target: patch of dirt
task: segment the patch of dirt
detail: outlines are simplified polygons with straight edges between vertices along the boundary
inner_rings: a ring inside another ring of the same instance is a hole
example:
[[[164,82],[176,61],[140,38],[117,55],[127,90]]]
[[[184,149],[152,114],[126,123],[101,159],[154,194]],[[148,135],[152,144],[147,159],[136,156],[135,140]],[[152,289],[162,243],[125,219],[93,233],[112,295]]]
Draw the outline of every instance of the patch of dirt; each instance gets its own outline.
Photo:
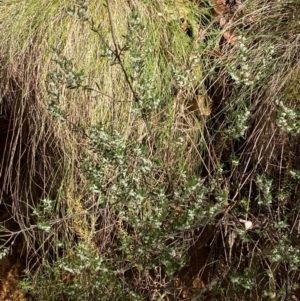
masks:
[[[24,301],[26,300],[23,293],[19,290],[18,286],[20,278],[22,272],[24,267],[21,260],[13,257],[14,256],[9,256],[8,258],[4,258],[0,260],[0,301]]]
[[[19,235],[11,246],[7,255],[0,259],[0,301],[21,301],[26,300],[23,293],[19,290],[18,286],[22,273],[25,268],[26,257],[23,251],[23,239]],[[6,207],[2,204],[0,207],[0,225],[4,226],[7,230],[1,234],[9,233],[7,231],[16,231],[17,225],[12,219],[8,218],[9,214]],[[2,238],[1,243],[5,240]]]
[[[178,290],[180,298],[179,300],[191,300],[195,298],[201,291],[205,291],[209,282],[209,276],[211,268],[211,265],[209,265],[209,258],[211,255],[211,249],[208,242],[213,234],[209,228],[204,229],[198,239],[190,249],[189,251],[190,259],[189,264],[180,271],[178,277],[175,281],[175,288]]]
[[[20,236],[16,238],[7,255],[0,259],[0,301],[26,301],[24,294],[19,290],[18,286],[22,272],[25,268],[25,262],[26,256],[23,250],[24,243],[22,237]],[[4,192],[4,178],[6,173],[5,166],[5,162],[10,160],[8,158],[7,146],[9,142],[12,130],[11,129],[11,125],[8,119],[4,118],[4,116],[0,116],[0,191],[0,226],[7,230],[3,230],[0,233],[0,246],[4,244],[7,239],[7,235],[10,231],[14,232],[19,230],[17,223],[11,218],[11,201],[8,194]],[[0,248],[0,253],[4,251]]]

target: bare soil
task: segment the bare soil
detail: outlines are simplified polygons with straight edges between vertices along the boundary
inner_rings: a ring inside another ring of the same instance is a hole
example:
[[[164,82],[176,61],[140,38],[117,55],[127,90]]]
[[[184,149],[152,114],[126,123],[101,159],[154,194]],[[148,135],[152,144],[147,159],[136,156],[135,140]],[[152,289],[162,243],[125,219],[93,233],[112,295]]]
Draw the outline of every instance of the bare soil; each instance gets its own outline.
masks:
[[[0,260],[0,301],[21,301],[26,300],[23,294],[18,287],[20,279],[22,273],[25,268],[25,263],[26,257],[24,252],[22,236],[17,238],[12,246],[9,254]],[[0,209],[0,220],[1,224],[5,223],[5,226],[10,230],[15,230],[16,226],[12,220],[6,220],[7,213],[3,213]],[[3,218],[5,218],[5,222],[4,223]]]
[[[18,286],[20,278],[25,267],[25,262],[26,256],[25,256],[23,239],[20,235],[14,242],[8,255],[0,259],[0,301],[21,301],[25,300],[24,295],[19,289]],[[16,222],[12,219],[11,212],[11,201],[9,197],[9,193],[4,193],[4,185],[5,163],[9,159],[7,155],[7,148],[12,130],[11,130],[11,125],[8,119],[4,118],[4,116],[0,116],[0,191],[0,226],[5,228],[8,230],[0,232],[0,236],[8,233],[5,231],[15,231],[19,230]],[[0,241],[0,253],[1,251],[1,245],[6,241],[4,236]]]

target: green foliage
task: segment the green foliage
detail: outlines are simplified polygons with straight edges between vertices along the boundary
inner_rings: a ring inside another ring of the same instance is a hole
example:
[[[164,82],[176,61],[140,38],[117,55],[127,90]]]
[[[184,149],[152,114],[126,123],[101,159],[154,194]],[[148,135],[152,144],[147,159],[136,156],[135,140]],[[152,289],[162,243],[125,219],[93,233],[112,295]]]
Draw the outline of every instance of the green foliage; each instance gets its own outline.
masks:
[[[282,28],[277,19],[286,24],[286,18],[291,18],[293,31],[298,26],[282,4],[272,1],[264,3],[254,0],[245,2],[244,15],[239,12],[226,16],[227,27],[221,28],[219,18],[213,19],[204,4],[200,9],[192,13],[181,12],[190,22],[192,33],[189,37],[180,27],[179,17],[174,15],[157,2],[145,1],[126,12],[126,28],[119,28],[109,0],[103,7],[107,28],[96,22],[92,11],[85,1],[77,1],[67,12],[93,36],[99,47],[92,56],[103,68],[108,80],[95,78],[79,66],[85,65],[78,58],[70,59],[61,47],[52,48],[52,68],[47,77],[47,107],[54,120],[70,133],[79,158],[74,173],[76,186],[63,205],[49,197],[40,198],[31,209],[32,227],[45,242],[52,237],[55,245],[36,270],[29,271],[22,284],[23,289],[37,299],[50,300],[151,300],[178,299],[182,297],[174,283],[184,267],[191,268],[190,255],[206,247],[211,252],[197,272],[205,281],[204,289],[192,289],[195,300],[200,300],[204,294],[214,296],[225,294],[226,300],[240,300],[242,295],[252,300],[274,299],[287,300],[295,292],[300,273],[299,234],[299,118],[297,98],[298,82],[292,79],[294,72],[286,69],[297,69],[299,56],[293,32],[281,38]],[[212,109],[206,118],[181,111],[180,107],[187,102],[200,98],[212,101]],[[81,92],[94,100],[95,114],[83,122],[69,111],[80,107]],[[225,44],[224,32],[235,34],[236,42]],[[149,17],[149,11],[157,6],[162,10]],[[69,232],[64,233],[59,227],[64,223]],[[64,205],[68,210],[57,210]]]
[[[170,167],[166,168],[165,154],[172,154],[183,149],[182,139],[173,142],[173,132],[164,133],[168,143],[155,141],[155,129],[151,122],[153,116],[158,113],[161,103],[157,92],[160,88],[150,75],[151,68],[148,64],[148,56],[153,54],[153,49],[149,47],[146,32],[137,12],[133,12],[128,18],[128,33],[124,39],[124,45],[117,45],[113,35],[113,44],[106,43],[102,37],[101,32],[90,18],[84,2],[80,1],[75,8],[69,10],[69,14],[89,23],[102,44],[102,55],[112,67],[120,67],[126,82],[133,95],[132,112],[135,116],[135,124],[144,123],[147,130],[144,138],[140,138],[135,132],[131,138],[127,136],[123,128],[100,121],[83,129],[72,122],[68,117],[68,112],[61,108],[61,89],[83,89],[89,92],[102,92],[83,84],[85,77],[82,71],[77,72],[72,61],[64,56],[58,48],[53,48],[53,61],[56,67],[48,75],[47,81],[49,100],[49,111],[58,121],[63,122],[85,137],[87,142],[87,148],[82,151],[80,169],[87,181],[87,192],[90,196],[89,217],[86,221],[91,231],[103,231],[92,223],[105,215],[110,216],[110,230],[114,235],[109,243],[91,244],[88,237],[80,237],[80,242],[69,251],[62,245],[64,255],[51,264],[46,261],[34,275],[29,275],[23,285],[34,296],[48,300],[63,298],[74,300],[142,300],[146,294],[143,282],[152,280],[151,275],[156,275],[160,270],[163,275],[160,280],[163,284],[160,289],[161,294],[171,294],[173,277],[186,263],[190,242],[184,239],[184,232],[191,232],[198,227],[204,225],[223,209],[223,196],[216,203],[209,204],[207,195],[218,190],[216,182],[207,186],[192,174],[188,175],[184,164],[178,165],[169,162]],[[54,203],[45,198],[33,209],[33,214],[37,219],[37,228],[50,234],[56,230],[50,226],[53,222],[51,213]],[[66,272],[71,281],[64,282],[62,278]],[[100,248],[104,250],[103,254],[99,252]]]

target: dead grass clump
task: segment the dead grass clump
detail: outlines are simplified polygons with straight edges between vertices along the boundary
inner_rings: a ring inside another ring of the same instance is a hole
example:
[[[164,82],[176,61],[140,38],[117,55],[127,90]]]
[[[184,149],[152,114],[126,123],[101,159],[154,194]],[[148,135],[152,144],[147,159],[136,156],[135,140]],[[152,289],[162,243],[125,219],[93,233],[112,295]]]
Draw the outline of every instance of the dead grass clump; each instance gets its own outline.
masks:
[[[85,1],[19,1],[0,2],[0,18],[2,22],[0,53],[1,68],[0,72],[1,104],[4,117],[0,119],[3,158],[1,168],[2,198],[7,199],[9,214],[19,227],[15,232],[5,228],[2,237],[22,235],[27,244],[29,265],[36,274],[29,275],[30,291],[50,299],[71,297],[75,300],[87,300],[92,298],[148,300],[178,298],[178,287],[172,286],[172,278],[187,261],[188,251],[193,244],[202,248],[200,231],[209,226],[212,233],[206,243],[205,261],[197,269],[205,270],[205,281],[193,270],[194,282],[189,280],[194,295],[185,298],[200,299],[203,293],[217,295],[226,292],[228,300],[237,300],[244,293],[254,300],[276,295],[287,298],[295,291],[290,284],[297,281],[300,260],[297,241],[298,233],[299,129],[297,98],[299,66],[299,25],[295,16],[299,9],[297,1],[282,3],[278,1],[212,1],[219,5],[215,19],[211,19],[211,7],[191,1],[95,1],[86,5]]]
[[[222,249],[218,265],[225,261],[231,270],[228,279],[223,280],[230,300],[239,300],[238,292],[247,293],[251,300],[263,300],[263,296],[287,298],[293,294],[292,283],[296,285],[299,272],[299,266],[291,268],[290,263],[295,261],[298,245],[294,239],[299,235],[296,226],[299,222],[297,213],[298,203],[296,199],[299,188],[297,182],[299,166],[299,111],[296,93],[298,86],[299,58],[298,43],[299,37],[296,32],[299,27],[296,23],[295,12],[300,12],[298,2],[292,1],[288,4],[275,1],[245,1],[243,8],[239,15],[233,14],[226,30],[235,29],[239,41],[233,44],[225,40],[220,46],[213,62],[208,64],[216,73],[215,80],[208,92],[213,100],[217,100],[214,93],[219,86],[224,85],[223,96],[207,124],[207,141],[209,152],[203,174],[215,175],[221,164],[223,180],[221,186],[228,201],[228,208],[219,221],[219,233],[216,238]],[[289,254],[283,252],[284,247],[294,251]],[[230,14],[224,12],[222,17],[229,18]],[[250,229],[245,226],[251,224]],[[283,273],[287,278],[283,279]]]
[[[124,43],[128,28],[128,18],[132,11],[132,5],[115,0],[109,2],[110,16],[104,2],[95,1],[89,5],[89,13],[97,23],[103,41],[90,28],[91,24],[70,18],[67,13],[74,5],[74,1],[62,1],[55,3],[44,1],[19,1],[0,2],[0,16],[2,23],[0,54],[1,68],[0,72],[1,108],[9,126],[9,134],[3,133],[1,173],[1,198],[5,201],[9,217],[16,222],[18,229],[11,231],[6,227],[0,234],[10,242],[20,235],[24,238],[28,267],[37,272],[40,262],[55,262],[59,257],[71,258],[75,241],[83,241],[89,246],[110,254],[112,248],[109,243],[115,242],[116,214],[108,207],[104,209],[97,204],[99,198],[88,191],[88,184],[82,173],[81,167],[82,151],[88,145],[85,134],[91,126],[101,123],[112,129],[120,129],[127,140],[150,141],[147,126],[132,112],[134,97],[122,72],[120,65],[115,66],[103,56],[108,46]],[[144,46],[151,49],[144,58],[147,68],[145,78],[152,79],[155,83],[155,93],[161,98],[165,106],[162,110],[162,118],[156,114],[150,121],[153,136],[164,144],[172,142],[164,140],[170,130],[169,113],[173,108],[171,65],[183,70],[190,64],[190,55],[193,49],[191,38],[182,31],[179,20],[182,12],[195,25],[196,13],[189,14],[197,5],[191,6],[189,2],[174,6],[168,1],[147,2],[141,1],[133,4],[146,28]],[[72,59],[71,65],[74,70],[83,70],[86,75],[84,84],[90,85],[92,92],[68,89],[65,83],[59,86],[59,97],[54,104],[68,115],[63,123],[49,113],[49,90],[52,83],[50,73],[60,72],[61,68],[53,58],[52,46],[58,49],[64,58]],[[167,165],[172,167],[173,163],[182,160],[170,151]],[[177,124],[180,136],[191,138],[190,132],[184,130]],[[126,69],[129,64],[128,54],[124,54],[124,65]],[[190,166],[191,154],[182,165]],[[157,173],[157,182],[165,178],[165,173],[161,176]],[[157,149],[158,156],[165,156],[164,151]],[[171,122],[178,123],[178,117],[174,115]],[[160,121],[164,118],[168,120],[160,127]],[[201,75],[201,68],[197,68],[197,75]],[[171,137],[179,135],[173,131]],[[183,154],[184,148],[178,147]],[[79,6],[75,2],[75,10]]]

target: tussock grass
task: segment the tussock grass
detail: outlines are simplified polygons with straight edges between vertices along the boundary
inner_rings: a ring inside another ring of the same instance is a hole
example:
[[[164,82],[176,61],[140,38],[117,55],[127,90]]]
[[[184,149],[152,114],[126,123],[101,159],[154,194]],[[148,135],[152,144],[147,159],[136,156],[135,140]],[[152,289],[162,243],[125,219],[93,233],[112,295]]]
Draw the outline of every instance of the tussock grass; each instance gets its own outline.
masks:
[[[1,110],[12,125],[1,164],[3,178],[3,194],[10,195],[8,209],[21,230],[11,236],[23,234],[27,243],[28,261],[30,267],[35,267],[48,256],[54,260],[61,250],[55,242],[62,240],[67,249],[76,237],[92,244],[93,234],[96,230],[96,216],[90,217],[85,205],[87,189],[79,168],[82,149],[86,148],[86,141],[75,133],[70,125],[74,125],[84,131],[90,126],[100,122],[122,131],[128,138],[135,137],[141,140],[147,133],[145,125],[131,112],[133,96],[119,66],[113,66],[102,56],[103,46],[97,34],[91,30],[89,24],[71,18],[67,13],[67,9],[74,6],[74,1],[5,1],[0,3],[1,32],[0,59],[1,63],[0,78],[2,97]],[[189,63],[189,56],[192,50],[192,40],[181,30],[179,18],[192,12],[190,19],[194,23],[196,5],[191,6],[189,2],[175,3],[168,1],[146,2],[138,1],[134,5],[145,28],[145,43],[143,47],[152,49],[146,57],[147,73],[144,78],[151,78],[156,84],[155,92],[164,101],[166,123],[160,126],[160,116],[153,117],[150,122],[152,128],[156,128],[154,134],[162,144],[169,143],[165,138],[173,123],[177,123],[177,117],[169,118],[167,113],[173,110],[174,105],[171,87],[172,65],[177,65],[184,69]],[[48,110],[49,90],[49,73],[57,68],[52,47],[57,47],[64,56],[73,60],[74,69],[83,71],[87,74],[84,83],[97,90],[97,93],[61,88],[58,106],[67,112],[67,123],[61,122],[51,116]],[[89,4],[89,13],[98,24],[102,39],[109,45],[113,45],[112,33],[116,43],[122,44],[128,29],[127,19],[131,11],[129,5],[123,1],[109,1],[111,16],[110,20],[104,1],[94,1]],[[49,217],[56,232],[46,235],[37,226],[38,219],[33,213],[43,199],[51,199],[56,202]],[[111,229],[100,235],[104,239],[98,247],[104,249],[110,242]],[[114,227],[115,217],[108,210],[106,220],[109,229]],[[169,159],[171,163],[182,159],[175,156]],[[128,64],[125,52],[124,64]],[[182,165],[192,165],[189,161]],[[88,203],[94,198],[90,195]],[[185,137],[190,135],[187,131]]]
[[[88,122],[109,120],[113,116],[117,116],[118,122],[115,127],[130,127],[133,117],[129,112],[132,100],[132,96],[118,66],[110,66],[101,55],[101,44],[97,35],[88,29],[88,25],[79,21],[75,21],[67,15],[67,8],[74,6],[74,1],[63,1],[51,3],[38,1],[6,1],[1,4],[0,9],[3,15],[1,39],[1,66],[3,107],[14,121],[23,126],[15,126],[15,131],[25,129],[23,134],[30,143],[30,147],[36,148],[55,133],[57,137],[70,137],[59,142],[53,142],[72,152],[72,133],[67,133],[64,125],[53,123],[46,110],[47,106],[47,75],[54,67],[53,59],[52,46],[58,46],[66,57],[72,58],[76,69],[88,70],[86,83],[92,86],[97,82],[101,88],[100,95],[96,98],[85,92],[73,94],[70,90],[61,91],[59,106],[67,109],[69,120],[74,123],[83,125]],[[154,45],[153,52],[149,55],[147,63],[149,76],[158,82],[159,94],[164,95],[168,99],[170,87],[167,83],[171,77],[170,66],[170,54],[183,64],[188,58],[188,40],[182,33],[177,23],[176,12],[170,4],[161,1],[156,4],[148,4],[138,3],[136,8],[140,13],[142,20],[147,26],[147,44]],[[127,5],[122,5],[117,1],[111,1],[112,20],[117,41],[121,43],[127,27],[127,17],[130,11]],[[111,36],[107,13],[102,2],[89,4],[90,14],[101,23],[101,31],[105,39],[111,42]],[[13,133],[15,141],[20,140],[20,133]],[[31,153],[34,158],[37,149],[31,149]],[[56,147],[52,144],[51,149],[55,152]],[[62,146],[70,141],[71,145]],[[71,154],[65,153],[61,156],[68,156]],[[74,158],[65,160],[72,162]],[[9,14],[10,18],[3,18]],[[112,110],[117,111],[111,115]]]
[[[265,296],[283,298],[294,293],[298,296],[298,291],[290,288],[284,293],[280,290],[285,282],[279,275],[279,269],[288,275],[290,283],[297,282],[298,268],[292,268],[293,273],[286,264],[291,260],[280,256],[279,245],[288,245],[297,250],[298,245],[293,237],[298,235],[294,227],[298,222],[297,208],[298,204],[295,197],[298,193],[298,185],[294,185],[295,176],[291,170],[298,170],[299,138],[295,131],[299,117],[298,97],[290,91],[297,91],[299,64],[299,53],[298,42],[300,29],[295,17],[299,11],[298,2],[292,1],[287,4],[275,1],[245,1],[242,15],[232,17],[232,28],[240,38],[241,42],[216,49],[225,54],[220,60],[217,56],[209,66],[215,71],[215,82],[223,84],[224,102],[218,104],[215,114],[207,124],[208,134],[207,142],[210,154],[207,165],[211,174],[215,173],[219,164],[223,164],[223,179],[224,191],[229,192],[229,210],[220,220],[220,235],[215,248],[225,248],[223,255],[231,267],[235,269],[234,260],[247,271],[243,272],[238,270],[230,272],[233,281],[237,280],[241,285],[236,285],[225,279],[224,284],[228,292],[228,300],[239,300],[238,291],[249,294],[250,300],[264,300]],[[225,238],[231,221],[236,225],[240,220],[253,222],[257,230],[243,232],[242,225],[238,226],[239,238],[227,249],[226,244],[231,242],[232,237]],[[238,129],[244,117],[248,120],[245,130],[239,137],[232,136],[232,128]],[[253,81],[250,85],[241,76],[241,70],[246,70]],[[293,124],[282,121],[286,115],[293,116]],[[250,263],[244,256],[244,247],[249,248]],[[210,93],[211,97],[219,96],[213,84]],[[286,228],[281,232],[278,227],[278,223],[284,223]],[[249,284],[244,283],[242,279],[249,279]],[[268,277],[264,274],[266,270],[270,272]],[[236,253],[233,257],[230,252]],[[234,162],[233,157],[239,161]],[[276,260],[275,255],[279,256]]]
[[[218,294],[216,283],[228,293],[228,300],[236,300],[242,294],[249,294],[253,300],[261,300],[264,294],[284,296],[280,289],[290,284],[274,280],[284,273],[293,282],[299,275],[297,260],[297,236],[298,214],[293,208],[298,207],[299,153],[298,121],[299,23],[296,16],[300,9],[297,1],[290,2],[249,0],[242,3],[237,11],[228,10],[210,21],[211,8],[195,1],[89,1],[88,6],[88,21],[71,18],[67,9],[77,5],[72,1],[7,1],[0,2],[1,31],[0,36],[0,85],[2,96],[1,110],[11,126],[1,165],[3,195],[9,195],[7,206],[20,231],[25,238],[31,269],[46,260],[30,283],[48,298],[48,287],[73,288],[75,282],[81,285],[83,295],[100,279],[111,298],[118,298],[122,283],[125,298],[134,298],[132,292],[153,300],[159,296],[154,281],[161,284],[159,292],[163,298],[179,298],[180,294],[172,281],[178,270],[163,277],[168,269],[166,261],[151,243],[148,252],[140,254],[147,231],[153,232],[160,249],[161,237],[165,235],[165,249],[173,245],[177,257],[173,261],[176,266],[206,230],[210,228],[210,256],[206,263],[216,273],[206,277],[205,288],[196,299],[209,292]],[[92,89],[69,89],[64,85],[59,85],[59,97],[54,104],[67,113],[65,122],[53,117],[49,111],[50,72],[60,71],[52,47],[57,47],[61,56],[71,60],[73,71],[83,70],[86,76],[82,85],[87,85]],[[155,83],[151,93],[161,100],[160,105],[147,116],[135,114],[135,94],[121,67],[132,73],[131,53],[146,53],[143,58],[146,67],[139,79],[141,84],[151,80]],[[114,64],[102,52],[126,42],[132,10],[136,11],[144,27],[138,42],[122,54],[122,64]],[[126,168],[106,158],[101,144],[89,137],[91,129],[102,131],[101,125],[111,133],[109,142],[117,148],[128,147],[125,152]],[[104,204],[98,194],[90,190],[92,176],[82,170],[88,157],[88,164],[100,165],[102,154],[109,162],[103,167],[106,198],[113,201],[115,192],[117,201]],[[121,196],[111,188],[118,178],[133,181],[138,192],[147,194],[142,209],[132,209],[131,191]],[[187,108],[199,93],[211,106],[203,117]],[[167,219],[158,227],[162,234],[156,237],[150,221],[159,206]],[[140,182],[135,179],[141,160],[155,162]],[[90,265],[83,275],[74,272],[83,253]],[[42,207],[43,216],[55,230],[49,232],[33,212]],[[108,262],[106,268],[112,276],[108,279],[105,272],[99,274],[98,262],[104,258]],[[62,276],[61,271],[69,260],[75,266]],[[186,218],[189,228],[176,227],[176,223]],[[251,221],[255,226],[248,231],[244,229],[243,221]],[[148,150],[135,155],[134,143]],[[141,225],[134,224],[134,215],[131,210],[137,210]],[[231,33],[237,39],[230,43],[224,33]],[[45,206],[47,199],[53,200],[51,213]],[[198,209],[193,208],[200,195],[204,195]],[[280,244],[290,248],[285,258]],[[226,19],[226,27],[219,26],[222,17]],[[117,283],[114,291],[108,283]],[[142,267],[151,261],[152,268]],[[97,30],[91,30],[92,19]],[[297,291],[289,289],[286,296]]]

